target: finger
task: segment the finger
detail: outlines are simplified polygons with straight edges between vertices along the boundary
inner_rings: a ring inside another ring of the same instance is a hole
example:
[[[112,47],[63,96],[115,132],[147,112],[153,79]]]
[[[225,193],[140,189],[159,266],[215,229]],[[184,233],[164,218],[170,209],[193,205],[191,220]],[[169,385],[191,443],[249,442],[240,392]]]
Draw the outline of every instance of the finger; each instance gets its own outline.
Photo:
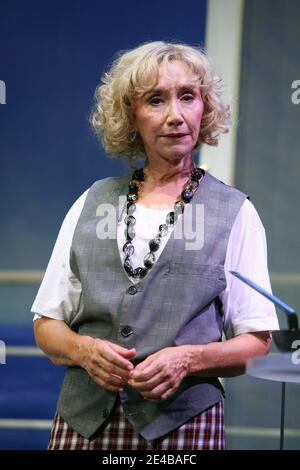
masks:
[[[112,349],[119,354],[125,357],[125,358],[129,357],[131,358],[135,356],[136,354],[136,349],[134,348],[128,349],[121,346],[115,343],[107,342]]]
[[[150,367],[153,362],[154,362],[156,358],[154,356],[150,356],[143,361],[136,365],[135,370],[136,373],[139,373],[144,371]]]
[[[95,381],[96,379],[100,385],[101,385],[105,388],[111,387],[115,387],[120,389],[124,387],[127,383],[128,382],[120,377],[114,375],[110,375],[104,372],[105,371],[101,371],[98,373],[93,375],[92,377]]]
[[[114,364],[103,357],[102,356],[99,362],[99,368],[103,370],[108,374],[111,374],[119,376],[127,381],[129,380],[131,375],[131,371],[127,369],[123,368],[120,367]]]
[[[135,380],[130,377],[129,381],[128,379],[128,384],[134,388],[135,388],[141,392],[144,391],[150,391],[162,383],[163,379],[163,377],[161,373],[154,375],[150,380],[141,381]]]
[[[164,397],[170,396],[173,392],[174,394],[174,388],[169,386],[171,385],[167,382],[161,384],[153,389],[153,390],[145,392],[141,394],[147,399],[154,400],[161,400],[166,398]]]
[[[138,367],[141,365],[136,366],[134,370],[131,375],[131,379],[133,380],[137,383],[138,382],[147,382],[160,373],[160,366],[152,361],[150,364],[146,364],[143,368]]]
[[[128,354],[128,359],[124,357],[112,347],[110,345],[106,345],[104,349],[103,350],[103,356],[110,362],[111,362],[117,366],[123,368],[130,370],[132,370],[133,366],[129,359],[135,355],[135,353]]]
[[[104,381],[106,377],[114,375],[122,380],[127,383],[130,377],[130,371],[125,369],[119,368],[111,363],[109,363],[106,359],[99,355],[96,358],[94,357],[84,365],[84,367],[88,373],[92,378],[96,376],[101,377]]]
[[[168,391],[164,393],[161,397],[162,402],[163,400],[167,400],[169,397],[175,393],[175,390],[168,390]]]
[[[123,369],[130,370],[134,369],[132,363],[128,360],[124,358],[118,353],[114,351],[115,350],[110,347],[111,346],[104,341],[99,344],[98,345],[98,353],[108,361],[108,362],[113,364]]]
[[[97,376],[95,377],[93,377],[94,382],[98,385],[107,390],[115,392],[118,392],[123,390],[123,386],[118,385],[114,385],[106,384]]]

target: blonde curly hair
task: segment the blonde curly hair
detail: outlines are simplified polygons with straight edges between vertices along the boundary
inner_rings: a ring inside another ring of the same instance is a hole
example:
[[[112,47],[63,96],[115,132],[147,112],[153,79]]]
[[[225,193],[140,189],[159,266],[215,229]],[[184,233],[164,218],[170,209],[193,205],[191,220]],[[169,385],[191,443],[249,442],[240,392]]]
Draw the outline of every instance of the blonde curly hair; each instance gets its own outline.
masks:
[[[195,150],[203,143],[214,146],[218,145],[219,135],[229,131],[230,113],[229,105],[224,102],[222,80],[214,74],[204,49],[183,44],[169,43],[158,41],[143,44],[131,50],[121,52],[110,68],[103,76],[100,83],[95,92],[95,103],[90,117],[90,121],[96,134],[100,139],[104,148],[112,157],[127,158],[130,166],[136,160],[146,155],[142,139],[133,129],[132,125],[133,119],[132,102],[153,88],[156,84],[158,76],[158,69],[161,63],[175,60],[179,60],[187,64],[194,73],[199,82],[204,108],[199,136]]]

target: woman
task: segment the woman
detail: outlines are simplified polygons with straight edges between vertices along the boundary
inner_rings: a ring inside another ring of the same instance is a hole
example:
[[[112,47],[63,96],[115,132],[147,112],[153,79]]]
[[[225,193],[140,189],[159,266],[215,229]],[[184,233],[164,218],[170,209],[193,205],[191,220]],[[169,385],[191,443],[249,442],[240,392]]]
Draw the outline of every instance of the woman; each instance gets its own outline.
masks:
[[[116,156],[126,156],[130,165],[138,158],[145,156],[144,167],[119,178],[108,178],[98,181],[76,201],[64,221],[44,278],[32,308],[36,314],[34,327],[37,344],[57,364],[68,365],[48,449],[224,449],[222,386],[217,378],[242,374],[249,357],[266,354],[270,345],[269,331],[279,327],[273,305],[229,275],[231,269],[241,272],[270,289],[267,267],[264,229],[253,206],[244,194],[226,185],[197,167],[193,160],[193,152],[202,144],[217,145],[219,134],[228,131],[229,111],[222,98],[219,82],[212,74],[209,63],[203,51],[185,45],[153,42],[138,47],[119,56],[97,90],[92,122],[107,152]],[[113,218],[119,206],[123,209],[118,217]],[[227,339],[221,342],[222,329]]]

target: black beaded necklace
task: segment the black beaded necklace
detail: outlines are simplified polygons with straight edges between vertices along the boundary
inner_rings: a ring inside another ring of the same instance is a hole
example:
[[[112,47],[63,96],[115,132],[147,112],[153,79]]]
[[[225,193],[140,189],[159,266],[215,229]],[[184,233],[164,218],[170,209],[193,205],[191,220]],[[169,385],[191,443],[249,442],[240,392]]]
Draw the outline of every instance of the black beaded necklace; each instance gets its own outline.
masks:
[[[144,263],[143,267],[133,268],[130,259],[134,252],[134,248],[132,241],[135,236],[134,226],[136,222],[136,218],[132,215],[136,209],[136,204],[140,187],[139,183],[143,182],[145,178],[143,168],[135,170],[129,183],[129,191],[127,195],[126,208],[126,214],[125,221],[126,227],[125,231],[126,241],[123,247],[123,252],[125,253],[124,268],[129,276],[138,279],[143,278],[152,267],[156,261],[155,252],[159,249],[161,242],[161,238],[167,235],[169,228],[175,224],[179,215],[183,213],[185,205],[191,201],[195,193],[204,174],[202,169],[195,167],[192,171],[189,180],[185,185],[179,199],[174,204],[174,210],[167,214],[165,223],[160,225],[156,237],[149,241],[149,246],[150,250],[143,259]]]

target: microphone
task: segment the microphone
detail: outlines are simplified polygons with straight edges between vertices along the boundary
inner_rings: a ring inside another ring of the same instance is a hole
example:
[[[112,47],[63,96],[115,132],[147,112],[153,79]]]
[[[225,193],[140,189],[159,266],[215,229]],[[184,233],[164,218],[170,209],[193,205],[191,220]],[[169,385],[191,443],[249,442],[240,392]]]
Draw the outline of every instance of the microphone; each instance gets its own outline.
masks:
[[[230,273],[252,288],[271,301],[281,310],[286,313],[289,327],[290,330],[298,330],[298,319],[295,310],[280,299],[272,294],[268,292],[251,280],[245,277],[239,273],[235,271],[230,271]]]
[[[285,330],[273,331],[272,335],[276,345],[281,352],[290,352],[294,350],[298,345],[300,340],[300,331],[298,328],[298,319],[295,310],[277,297],[268,292],[257,284],[251,280],[245,277],[239,273],[235,271],[230,271],[230,273],[271,301],[281,310],[287,315],[287,318],[289,329]]]

